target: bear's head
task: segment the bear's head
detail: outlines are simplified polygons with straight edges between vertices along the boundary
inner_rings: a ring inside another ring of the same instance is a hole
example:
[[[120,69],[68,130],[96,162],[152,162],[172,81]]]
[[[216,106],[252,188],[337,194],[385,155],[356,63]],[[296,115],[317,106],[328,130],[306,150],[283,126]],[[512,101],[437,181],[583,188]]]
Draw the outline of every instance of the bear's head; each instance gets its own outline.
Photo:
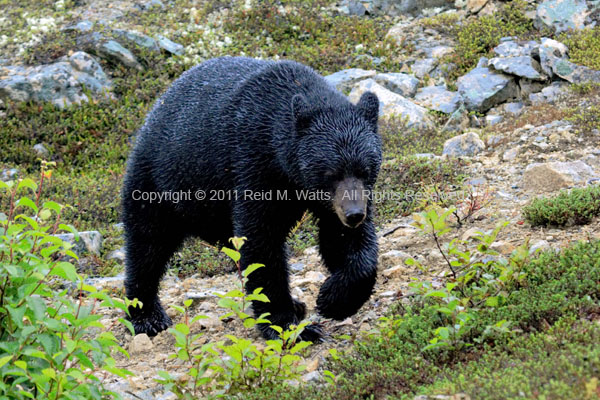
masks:
[[[377,131],[377,125],[379,110],[379,101],[376,95],[370,92],[365,92],[356,105],[346,101],[331,106],[321,107],[312,106],[303,95],[294,95],[291,105],[295,121],[296,138],[295,158],[303,189],[321,194],[318,200],[336,213],[343,225],[352,228],[358,227],[364,220],[367,215],[370,196],[377,178],[382,159],[381,140]]]

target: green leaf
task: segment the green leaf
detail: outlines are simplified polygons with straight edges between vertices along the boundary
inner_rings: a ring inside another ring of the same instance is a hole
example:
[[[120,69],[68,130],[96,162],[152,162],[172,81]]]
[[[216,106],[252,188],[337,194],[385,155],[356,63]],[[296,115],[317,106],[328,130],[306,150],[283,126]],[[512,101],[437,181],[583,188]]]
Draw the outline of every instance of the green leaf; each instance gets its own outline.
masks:
[[[0,359],[0,368],[2,367],[10,361],[13,357],[13,355],[7,355],[9,356],[5,356],[1,358]]]
[[[45,208],[54,211],[58,214],[60,213],[63,207],[63,206],[53,201],[47,201],[43,203],[43,208]]]
[[[27,207],[31,209],[37,214],[38,210],[38,208],[34,202],[30,199],[26,197],[21,197],[16,203],[16,207]]]
[[[230,249],[226,247],[224,247],[220,250],[223,252],[235,262],[238,263],[241,257],[241,256],[239,252],[235,250]]]
[[[46,314],[46,305],[42,298],[35,296],[27,297],[26,302],[33,311],[35,316],[36,320],[43,320]],[[34,323],[36,321],[31,321]]]
[[[265,266],[264,264],[253,263],[253,264],[248,265],[244,271],[242,271],[242,275],[245,277],[246,277],[250,274],[256,270]]]
[[[22,180],[18,183],[17,190],[18,191],[22,188],[27,188],[31,189],[34,194],[37,192],[37,188],[38,188],[37,184],[31,179],[30,178],[26,178]]]
[[[181,323],[179,323],[173,328],[177,331],[185,335],[189,335],[190,331],[189,326],[185,324]]]

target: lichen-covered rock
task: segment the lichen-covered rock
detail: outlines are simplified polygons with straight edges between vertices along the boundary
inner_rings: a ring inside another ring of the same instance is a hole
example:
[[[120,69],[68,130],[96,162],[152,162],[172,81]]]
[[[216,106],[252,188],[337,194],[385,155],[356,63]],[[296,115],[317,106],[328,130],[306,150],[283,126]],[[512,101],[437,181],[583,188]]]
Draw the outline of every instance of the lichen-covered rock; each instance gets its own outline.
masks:
[[[591,1],[581,0],[547,0],[540,3],[537,7],[535,25],[539,28],[548,28],[560,32],[566,31],[570,29],[583,29],[589,21],[589,16],[595,11],[600,8],[600,4]]]
[[[462,103],[462,97],[458,93],[447,90],[445,86],[429,86],[423,88],[418,91],[415,97],[415,102],[424,107],[447,114],[451,114],[457,110]]]
[[[485,112],[494,106],[518,96],[518,88],[513,77],[492,70],[484,67],[477,67],[457,80],[458,91],[463,98],[467,109],[471,111]]]
[[[541,67],[539,63],[530,56],[515,56],[513,57],[497,57],[489,60],[489,65],[493,67],[495,70],[504,72],[509,74],[514,75],[532,80],[543,81],[547,80],[548,77],[541,73]]]
[[[158,46],[167,52],[176,55],[184,55],[184,46],[169,39],[162,35],[156,35]]]
[[[358,68],[348,69],[342,70],[324,77],[326,81],[338,90],[343,92],[352,88],[356,82],[372,77],[376,75],[376,71],[372,70],[366,70]]]
[[[443,154],[456,157],[465,156],[472,156],[484,150],[485,148],[485,143],[480,138],[478,134],[474,132],[469,132],[449,139],[444,143]]]
[[[565,45],[555,40],[547,38],[541,38],[541,44],[536,49],[536,53],[540,60],[540,65],[543,72],[549,77],[553,77],[554,73],[553,69],[554,65],[557,61],[566,57],[568,49]]]
[[[99,255],[102,247],[103,238],[101,233],[97,231],[87,231],[83,232],[79,232],[79,240],[75,240],[75,235],[71,233],[55,235],[62,240],[70,243],[74,245],[73,250],[77,255],[81,255],[87,253]]]
[[[452,6],[455,2],[452,0],[361,0],[359,1],[369,14],[392,16],[397,16],[407,14],[415,15],[420,13],[423,9],[444,6]],[[341,3],[346,5],[346,2]]]
[[[139,46],[139,47],[150,51],[159,52],[160,48],[156,40],[148,36],[136,31],[131,30],[113,29],[112,31],[120,41],[129,46]]]
[[[98,54],[102,57],[109,60],[115,61],[124,65],[128,67],[137,69],[138,70],[143,70],[143,68],[131,51],[121,45],[121,44],[114,40],[107,40],[109,41],[104,41],[98,44],[97,49]]]
[[[373,79],[379,84],[395,93],[399,94],[405,97],[414,97],[417,91],[419,80],[411,75],[400,73],[381,73],[374,76]]]
[[[112,83],[103,71],[99,63],[87,53],[81,52],[76,52],[69,57],[52,64],[33,67],[12,66],[0,67],[0,98],[5,98],[21,102],[29,101],[42,102],[50,102],[60,107],[81,103],[89,100],[84,91],[84,86],[96,99],[111,97]]]
[[[565,59],[560,59],[554,63],[552,69],[555,74],[565,80],[572,83],[580,83],[593,82],[600,83],[600,72],[584,66],[575,64]]]
[[[499,57],[511,57],[530,56],[534,50],[538,45],[535,41],[518,42],[512,38],[502,38],[500,44],[493,49],[493,52]]]
[[[436,66],[439,61],[431,57],[426,59],[418,60],[412,65],[411,69],[414,74],[417,78],[422,78],[429,74]]]
[[[374,79],[367,79],[357,83],[354,87],[349,95],[349,99],[355,103],[359,100],[363,93],[370,91],[377,95],[380,105],[380,110],[379,115],[383,117],[400,116],[406,119],[408,127],[429,127],[433,126],[426,109],[412,102],[404,97],[389,90],[380,85]]]
[[[544,88],[538,93],[533,93],[529,94],[529,98],[530,102],[534,105],[538,105],[546,103],[550,104],[554,104],[558,100],[561,95],[563,95],[568,88],[568,83],[564,82],[557,81]]]

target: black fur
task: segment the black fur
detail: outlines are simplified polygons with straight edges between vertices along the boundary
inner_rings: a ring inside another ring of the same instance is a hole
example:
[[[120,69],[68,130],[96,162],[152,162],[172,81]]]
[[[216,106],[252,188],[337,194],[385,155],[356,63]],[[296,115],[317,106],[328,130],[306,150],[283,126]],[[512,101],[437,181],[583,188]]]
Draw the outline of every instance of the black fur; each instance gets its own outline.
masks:
[[[377,245],[370,200],[364,222],[355,228],[346,227],[336,214],[332,203],[336,185],[346,177],[359,178],[367,191],[373,188],[381,162],[381,144],[377,131],[378,99],[371,93],[365,94],[357,105],[353,105],[310,68],[291,61],[274,62],[242,58],[221,58],[208,61],[184,73],[156,103],[138,134],[136,145],[130,156],[122,194],[127,256],[125,284],[128,298],[140,298],[145,307],[130,310],[136,333],[157,334],[171,324],[158,299],[158,285],[170,257],[187,236],[197,236],[211,243],[225,243],[234,235],[249,238],[242,249],[242,268],[254,262],[267,265],[251,274],[246,290],[262,287],[270,302],[253,304],[256,315],[269,311],[271,323],[285,327],[304,318],[305,306],[291,296],[289,290],[286,239],[291,228],[309,208],[318,219],[320,250],[325,264],[331,274],[320,290],[317,302],[319,312],[326,317],[342,319],[354,314],[370,296],[376,279]],[[216,190],[232,193],[232,200],[214,201],[149,202],[133,199],[135,190],[146,192],[204,191],[208,196]],[[258,192],[288,191],[288,201],[262,201],[250,200],[241,195],[247,190]],[[296,198],[296,190],[324,191],[332,200],[307,201]],[[320,327],[312,325],[303,334],[302,339],[315,340],[321,335]],[[269,339],[275,337],[275,332],[267,326],[261,326],[262,334]]]

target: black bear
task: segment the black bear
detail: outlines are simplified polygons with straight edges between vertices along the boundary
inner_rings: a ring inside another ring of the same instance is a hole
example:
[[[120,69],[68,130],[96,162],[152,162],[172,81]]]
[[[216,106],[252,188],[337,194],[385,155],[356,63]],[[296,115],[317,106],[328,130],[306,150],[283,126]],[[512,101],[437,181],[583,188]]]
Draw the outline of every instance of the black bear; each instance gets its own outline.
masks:
[[[343,319],[354,314],[370,297],[376,279],[377,243],[372,217],[371,192],[377,177],[382,159],[381,140],[377,132],[379,101],[374,93],[366,92],[355,106],[309,67],[290,61],[268,61],[237,57],[225,57],[207,61],[187,71],[158,100],[137,135],[136,143],[129,158],[122,196],[123,216],[126,244],[126,291],[128,298],[137,298],[143,302],[143,308],[132,308],[130,317],[136,332],[154,335],[172,325],[157,296],[159,282],[169,259],[187,236],[196,236],[210,243],[225,243],[233,236],[248,238],[241,250],[242,268],[256,262],[266,265],[250,274],[247,291],[262,287],[270,302],[252,304],[256,316],[269,311],[269,321],[283,327],[298,323],[305,315],[305,305],[292,297],[289,290],[286,240],[291,229],[308,208],[318,220],[320,252],[324,263],[331,274],[321,288],[317,301],[318,312],[326,318]],[[322,332],[318,325],[310,325],[300,337],[305,340],[316,340]],[[266,338],[276,338],[276,332],[266,325],[259,327]]]

